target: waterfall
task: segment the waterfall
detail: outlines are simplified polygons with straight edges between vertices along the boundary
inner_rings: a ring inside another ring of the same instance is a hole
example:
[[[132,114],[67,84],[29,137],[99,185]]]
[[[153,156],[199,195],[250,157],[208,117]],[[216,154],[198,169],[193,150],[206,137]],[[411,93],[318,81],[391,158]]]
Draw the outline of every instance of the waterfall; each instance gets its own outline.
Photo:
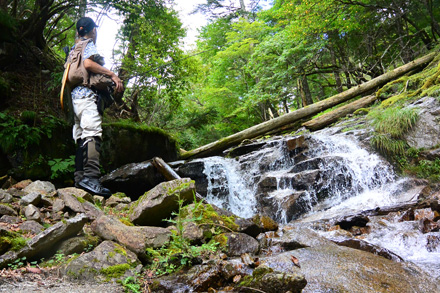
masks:
[[[362,208],[372,207],[376,204],[380,206],[378,199],[386,183],[394,181],[395,175],[389,164],[377,155],[361,148],[355,140],[345,135],[329,135],[317,133],[309,138],[309,146],[305,153],[307,160],[300,159],[296,156],[295,151],[289,151],[286,142],[289,137],[271,141],[259,149],[235,158],[212,157],[204,159],[204,173],[208,180],[207,201],[226,209],[242,217],[251,217],[256,213],[265,210],[267,214],[273,213],[277,221],[285,223],[305,212],[325,210],[346,200],[361,194],[369,194],[369,200],[364,203]],[[307,178],[317,179],[311,184],[306,183]],[[296,201],[301,208],[291,206]]]

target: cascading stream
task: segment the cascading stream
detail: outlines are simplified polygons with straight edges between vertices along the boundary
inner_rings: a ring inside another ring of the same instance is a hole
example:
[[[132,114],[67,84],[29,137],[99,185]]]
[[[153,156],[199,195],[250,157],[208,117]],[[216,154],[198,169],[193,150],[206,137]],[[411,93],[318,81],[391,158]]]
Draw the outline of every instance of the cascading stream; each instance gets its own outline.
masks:
[[[308,147],[299,155],[287,149],[285,138],[269,142],[258,150],[233,159],[218,157],[204,159],[205,173],[208,180],[207,200],[246,219],[257,213],[265,213],[271,215],[280,223],[286,223],[293,219],[305,222],[313,222],[353,214],[379,207],[416,200],[420,190],[408,188],[407,178],[397,178],[389,163],[377,155],[361,147],[354,135],[334,134],[329,129],[312,134],[308,139]],[[390,220],[386,222],[380,221],[367,224],[375,227],[364,240],[392,251],[406,260],[417,263],[435,277],[440,277],[440,252],[438,246],[430,249],[429,242],[433,235],[418,232],[414,222],[401,222]],[[331,238],[329,234],[323,233],[326,237]]]

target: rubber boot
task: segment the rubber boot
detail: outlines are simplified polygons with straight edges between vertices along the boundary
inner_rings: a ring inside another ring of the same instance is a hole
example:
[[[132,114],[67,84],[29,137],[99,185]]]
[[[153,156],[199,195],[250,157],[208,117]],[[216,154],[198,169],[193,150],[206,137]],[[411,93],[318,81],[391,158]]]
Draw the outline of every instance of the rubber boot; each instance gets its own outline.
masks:
[[[87,191],[92,194],[99,195],[106,197],[111,197],[111,191],[101,185],[98,178],[100,177],[99,161],[100,141],[99,137],[89,137],[84,140],[83,144],[84,152],[83,151],[84,156],[83,165],[84,173],[83,177],[79,183],[78,182],[79,187]]]
[[[84,141],[83,139],[78,139],[75,160],[75,168],[74,177],[75,187],[80,188],[79,183],[82,179],[84,175],[84,149],[83,145]]]

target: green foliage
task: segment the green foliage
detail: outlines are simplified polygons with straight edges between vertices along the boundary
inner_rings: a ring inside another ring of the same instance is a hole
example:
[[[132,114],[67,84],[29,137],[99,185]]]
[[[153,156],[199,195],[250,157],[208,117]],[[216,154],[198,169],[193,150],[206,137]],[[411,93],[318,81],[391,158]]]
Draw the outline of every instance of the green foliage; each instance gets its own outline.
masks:
[[[157,273],[157,275],[169,274],[179,270],[184,267],[191,266],[194,260],[200,257],[205,257],[213,252],[217,251],[218,243],[212,242],[198,246],[191,245],[189,241],[184,236],[185,223],[197,221],[201,219],[203,215],[196,216],[189,218],[183,216],[183,207],[184,201],[178,197],[179,210],[172,214],[176,217],[173,219],[168,219],[167,221],[175,225],[176,229],[172,231],[170,242],[166,245],[157,250],[149,248],[147,250],[147,255],[153,260],[149,268]],[[196,202],[193,210],[197,210],[203,202]]]
[[[112,279],[119,279],[124,275],[126,271],[130,269],[130,265],[127,263],[123,264],[119,264],[112,266],[107,267],[100,270],[100,273],[104,275],[106,277],[106,281],[108,281]]]
[[[24,257],[16,259],[13,263],[8,264],[8,267],[12,269],[13,270],[19,269],[20,268],[26,265],[26,257]]]
[[[405,133],[413,127],[417,121],[418,117],[417,109],[411,108],[388,107],[384,109],[379,107],[369,112],[367,116],[375,130],[375,133],[371,139],[371,144],[377,149],[383,153],[391,157],[395,155],[402,155],[408,147],[406,142],[401,139]]]
[[[126,278],[121,282],[121,283],[123,287],[124,287],[126,292],[135,293],[140,293],[142,292],[141,285],[137,279],[131,276]]]
[[[391,138],[400,138],[409,130],[414,126],[418,119],[418,113],[417,109],[411,108],[407,108],[391,107],[386,109],[378,108],[370,112],[367,117],[371,120],[371,123],[374,128],[376,132],[383,134],[387,134],[391,136]]]
[[[67,177],[71,177],[71,176],[75,170],[75,156],[71,155],[68,159],[63,159],[59,158],[47,161],[51,169],[51,179],[59,179]]]

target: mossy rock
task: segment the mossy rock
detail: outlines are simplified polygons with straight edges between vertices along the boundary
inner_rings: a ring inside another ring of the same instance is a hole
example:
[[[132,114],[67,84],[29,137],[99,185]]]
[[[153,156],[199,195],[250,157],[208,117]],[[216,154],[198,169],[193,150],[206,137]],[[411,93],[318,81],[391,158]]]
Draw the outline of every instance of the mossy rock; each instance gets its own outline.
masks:
[[[102,157],[106,159],[101,161],[104,170],[108,172],[127,164],[140,162],[148,160],[154,157],[160,157],[166,161],[173,161],[177,159],[178,155],[178,148],[176,140],[162,130],[157,128],[143,126],[132,123],[122,122],[116,123],[107,123],[103,124]]]

